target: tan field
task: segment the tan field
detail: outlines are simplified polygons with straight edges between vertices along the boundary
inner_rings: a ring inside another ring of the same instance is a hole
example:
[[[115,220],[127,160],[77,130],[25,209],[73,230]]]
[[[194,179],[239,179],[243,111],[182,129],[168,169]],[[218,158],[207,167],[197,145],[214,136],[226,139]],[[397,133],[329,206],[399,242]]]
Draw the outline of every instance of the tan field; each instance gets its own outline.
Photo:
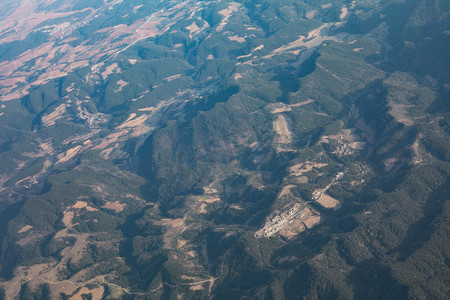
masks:
[[[170,76],[164,79],[165,81],[169,82],[179,78],[183,75],[181,74],[175,74],[177,75]]]
[[[123,87],[127,86],[129,83],[121,79],[122,80],[117,81],[118,88],[114,91],[116,93],[122,91]]]
[[[56,120],[61,119],[66,111],[67,106],[66,104],[62,104],[59,106],[51,113],[42,117],[41,121],[42,121],[43,126],[47,127],[50,126],[55,125]]]
[[[229,19],[233,13],[238,11],[241,4],[240,4],[236,2],[231,2],[228,8],[220,11],[219,12],[220,15],[224,16],[224,18],[217,28],[216,29],[217,32],[219,32],[223,31],[224,28],[228,22]]]
[[[30,225],[26,225],[20,229],[17,233],[24,233],[33,228],[34,227]]]
[[[325,193],[323,193],[319,199],[316,201],[324,207],[327,208],[331,208],[335,210],[339,209],[341,207],[341,203],[340,201],[333,198]]]
[[[117,212],[122,212],[126,206],[128,204],[121,203],[118,201],[113,202],[109,201],[107,201],[102,207],[104,208],[113,210]]]
[[[389,105],[391,109],[389,113],[391,116],[395,118],[395,120],[408,126],[414,125],[414,121],[408,116],[408,114],[407,108],[415,107],[410,105],[405,105],[392,102],[390,102]]]
[[[235,36],[229,36],[228,38],[230,41],[234,41],[239,43],[243,43],[247,40],[246,39],[245,37]]]
[[[277,137],[275,142],[283,144],[288,144],[291,142],[292,134],[290,130],[289,129],[288,124],[286,119],[281,113],[273,123],[273,128],[276,133],[277,133],[278,137]]]
[[[343,8],[342,6],[340,17],[341,20],[345,18],[348,14],[348,8],[344,6]]]
[[[75,147],[70,149],[65,152],[65,153],[58,155],[58,159],[57,164],[65,163],[66,162],[75,157],[80,151],[82,147],[83,146],[77,146]]]
[[[320,224],[321,220],[321,216],[313,216],[308,219],[304,221],[305,226],[309,229],[310,229],[319,224]]]

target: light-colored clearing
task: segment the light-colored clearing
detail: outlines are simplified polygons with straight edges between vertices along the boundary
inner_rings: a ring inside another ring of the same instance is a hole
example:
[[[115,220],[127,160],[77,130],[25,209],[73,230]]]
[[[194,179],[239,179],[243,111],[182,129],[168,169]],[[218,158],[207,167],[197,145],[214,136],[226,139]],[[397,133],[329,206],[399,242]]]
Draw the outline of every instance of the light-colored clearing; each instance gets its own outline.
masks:
[[[129,61],[128,59],[129,63],[133,65],[137,63],[138,60],[136,59],[129,59]]]
[[[329,4],[325,4],[321,5],[321,8],[324,9],[330,8],[334,5],[331,3],[327,3]]]
[[[305,163],[301,163],[290,167],[291,175],[296,176],[302,176],[306,173],[310,172],[314,169],[312,168],[317,168],[319,169],[324,167],[328,165],[329,164],[323,163],[318,163],[307,161]]]
[[[79,145],[66,151],[66,152],[59,155],[58,154],[58,159],[57,164],[60,164],[68,161],[76,156],[80,151],[82,147],[82,146]]]
[[[74,88],[75,83],[73,83],[68,87],[66,88],[66,92],[70,93],[71,92],[75,89]]]
[[[321,33],[322,30],[330,26],[330,25],[326,23],[315,29],[309,32],[307,37],[301,36],[296,40],[286,45],[276,49],[269,55],[262,57],[265,58],[270,58],[275,55],[279,54],[295,49],[303,47],[308,48],[319,46],[323,41],[328,40],[333,40],[337,41],[338,39],[334,37],[330,36],[322,36]]]
[[[342,205],[341,202],[334,198],[330,196],[325,193],[323,193],[319,199],[316,201],[324,207],[327,208],[331,208],[335,210],[338,210],[341,206]]]
[[[201,285],[203,284],[197,284],[199,285],[190,286],[190,290],[196,291],[201,290],[202,290],[205,288]]]
[[[204,199],[201,201],[209,204],[217,202],[220,202],[221,200],[220,198],[216,197],[210,197],[206,199]]]
[[[49,263],[45,264],[39,264],[31,266],[20,266],[15,270],[14,277],[9,281],[4,282],[0,282],[0,287],[4,287],[6,296],[5,299],[15,299],[18,294],[23,283],[30,279],[38,276],[52,267],[52,264]]]
[[[365,148],[366,144],[365,142],[352,142],[350,144],[349,142],[349,146],[353,149],[358,150],[363,150]]]
[[[117,212],[122,212],[126,206],[128,204],[121,203],[118,201],[113,202],[109,201],[108,201],[101,207],[104,208],[113,210]]]
[[[197,255],[196,254],[195,251],[191,251],[187,252],[187,254],[188,255],[193,258]]]
[[[313,216],[308,219],[304,221],[305,226],[309,229],[310,229],[319,224],[320,224],[321,220],[321,216]]]
[[[208,187],[203,187],[203,190],[205,194],[216,194],[218,193],[217,189],[212,188]],[[220,202],[220,199],[219,200]]]
[[[61,119],[63,115],[66,111],[67,106],[66,104],[62,104],[56,108],[53,112],[47,115],[43,116],[41,120],[44,127],[55,125],[56,120]]]
[[[306,105],[311,103],[315,101],[311,99],[308,99],[308,100],[294,104],[289,105],[289,107],[298,107]]]
[[[422,136],[419,136],[419,138],[415,140],[415,141],[411,147],[414,153],[414,159],[413,164],[418,164],[422,162],[423,161],[420,156],[419,147],[419,141]]]
[[[291,142],[292,134],[290,130],[289,129],[288,124],[286,119],[281,113],[273,123],[273,128],[276,133],[277,133],[278,137],[276,140],[277,143],[285,144],[289,144]]]
[[[133,13],[136,13],[140,8],[144,6],[142,3],[141,5],[135,6],[133,9]]]
[[[353,51],[355,52],[359,52],[365,48],[354,48]]]
[[[245,37],[234,36],[230,36],[227,38],[231,41],[235,41],[239,43],[243,43],[247,40],[246,39]]]
[[[204,214],[207,213],[206,206],[205,202],[204,204],[203,202],[200,206],[199,212],[200,214]]]
[[[398,158],[390,158],[383,160],[383,163],[385,167],[385,171],[388,172],[390,172],[392,170],[399,160]]]
[[[194,21],[192,24],[186,27],[187,31],[188,29],[191,35],[199,31],[202,28],[198,27],[198,26]]]
[[[289,194],[291,189],[295,187],[295,185],[286,185],[288,186],[284,186],[278,196],[278,198],[282,198],[281,197],[286,195]]]
[[[219,11],[219,14],[223,16],[224,16],[224,18],[221,23],[217,26],[216,31],[219,32],[223,31],[224,28],[232,14],[233,13],[238,11],[241,4],[236,2],[231,2],[227,9],[226,9]]]
[[[317,10],[311,10],[313,11],[308,11],[310,12],[306,13],[306,18],[308,19],[310,19],[314,18],[314,17],[317,12]]]
[[[24,233],[33,228],[34,227],[30,225],[26,225],[20,229],[17,233]]]
[[[145,108],[141,108],[137,110],[139,111],[146,112],[150,111],[151,112],[157,109],[154,107],[147,107]]]
[[[83,201],[77,201],[75,205],[71,207],[75,209],[80,209],[84,208],[88,211],[98,211],[97,209],[92,207],[87,204],[87,202]]]
[[[340,17],[341,20],[345,18],[348,14],[348,8],[344,6],[343,8],[342,6]]]
[[[141,115],[141,116],[135,119],[130,119],[126,121],[121,125],[116,128],[121,129],[129,127],[132,128],[137,127],[143,124],[148,118],[148,116],[146,115]]]
[[[283,257],[278,260],[279,263],[281,264],[285,262],[294,262],[299,259],[296,258],[298,257],[293,256],[289,256],[287,257]]]
[[[118,86],[119,87],[115,90],[113,91],[116,93],[122,91],[123,87],[127,86],[129,83],[121,79],[116,83]]]
[[[278,103],[269,104],[268,107],[271,111],[269,111],[273,114],[276,114],[284,112],[287,112],[292,110],[291,107],[288,106],[283,103],[280,102]]]
[[[87,203],[84,201],[77,201],[75,205],[72,206],[72,208],[79,209],[83,208],[87,206]]]
[[[396,121],[402,123],[407,126],[410,126],[414,124],[414,122],[409,116],[408,118],[408,113],[407,108],[415,107],[411,105],[397,104],[399,103],[390,102],[389,105],[391,109],[389,113],[392,117],[394,117]]]
[[[185,224],[185,219],[184,218],[180,218],[176,219],[162,219],[153,223],[156,225],[165,226],[165,231],[163,239],[163,244],[165,249],[171,249],[177,245],[178,245],[178,236],[183,233],[186,227]],[[172,242],[176,239],[177,243],[174,246]]]
[[[229,207],[233,209],[239,210],[243,210],[243,208],[239,205],[233,204],[235,205],[230,205]]]
[[[236,80],[238,80],[242,78],[243,78],[242,74],[238,73],[236,73],[233,78]]]
[[[109,65],[104,72],[101,73],[102,78],[105,79],[110,75],[114,73],[115,71],[116,73],[120,72],[120,68],[118,68],[118,64],[116,63],[112,63],[114,64]]]
[[[189,241],[185,240],[179,240],[178,243],[178,247],[180,248],[184,247],[187,243]]]
[[[170,76],[165,78],[164,80],[168,82],[170,82],[179,78],[183,75],[181,74],[175,74],[177,75]]]

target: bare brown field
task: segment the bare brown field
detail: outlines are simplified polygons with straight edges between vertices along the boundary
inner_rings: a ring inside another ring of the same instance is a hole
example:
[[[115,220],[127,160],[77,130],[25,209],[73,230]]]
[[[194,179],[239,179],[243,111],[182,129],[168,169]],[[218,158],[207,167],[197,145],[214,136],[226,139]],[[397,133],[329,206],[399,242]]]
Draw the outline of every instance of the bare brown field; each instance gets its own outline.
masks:
[[[101,207],[104,208],[113,210],[117,212],[122,212],[126,206],[128,204],[121,203],[118,201],[113,202],[109,201],[108,201]]]
[[[223,31],[224,28],[228,22],[229,19],[233,13],[238,11],[241,4],[236,2],[231,2],[228,7],[229,8],[219,11],[220,16],[221,15],[225,17],[224,18],[221,23],[217,26],[216,31],[219,32]]]
[[[348,14],[348,8],[344,6],[343,8],[342,6],[340,17],[341,20],[345,18]]]
[[[330,196],[325,193],[323,193],[319,199],[316,201],[320,204],[325,208],[331,208],[335,210],[339,209],[341,206],[342,205],[340,201]]]
[[[410,105],[398,104],[399,103],[390,102],[389,105],[391,108],[389,114],[393,117],[399,122],[404,124],[408,126],[410,126],[414,124],[414,122],[411,117],[408,116],[408,113],[407,108],[411,108],[415,106]]]
[[[276,143],[287,144],[291,143],[292,134],[290,130],[289,129],[288,124],[286,119],[281,113],[273,123],[273,128],[275,132],[276,132],[278,136],[275,141]]]
[[[305,226],[309,229],[310,229],[317,225],[321,223],[321,216],[311,216],[311,217],[304,221]]]
[[[246,39],[245,37],[241,37],[236,35],[234,36],[230,36],[227,38],[231,41],[234,41],[239,43],[243,43],[247,40]]]
[[[121,79],[116,83],[118,86],[119,87],[115,90],[113,91],[116,93],[122,91],[123,88],[129,84],[129,83]]]
[[[47,127],[50,126],[55,125],[55,123],[57,120],[62,118],[64,113],[66,112],[67,105],[66,104],[62,104],[59,106],[51,113],[42,117],[41,119],[43,126]]]
[[[28,231],[34,227],[30,225],[26,225],[20,229],[17,233],[24,233]]]

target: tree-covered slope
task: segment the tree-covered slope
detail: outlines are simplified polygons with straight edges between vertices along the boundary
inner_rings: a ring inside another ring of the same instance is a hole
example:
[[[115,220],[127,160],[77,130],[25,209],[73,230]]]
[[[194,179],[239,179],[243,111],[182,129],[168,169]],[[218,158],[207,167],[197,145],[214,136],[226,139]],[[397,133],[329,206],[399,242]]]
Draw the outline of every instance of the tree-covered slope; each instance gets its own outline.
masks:
[[[0,299],[174,299],[443,299],[449,297],[449,204],[450,140],[448,54],[449,6],[446,1],[309,1],[155,1],[128,0],[40,4],[33,0],[24,22],[17,21],[10,31],[0,30],[0,200]],[[0,23],[13,19],[26,8],[3,3]]]

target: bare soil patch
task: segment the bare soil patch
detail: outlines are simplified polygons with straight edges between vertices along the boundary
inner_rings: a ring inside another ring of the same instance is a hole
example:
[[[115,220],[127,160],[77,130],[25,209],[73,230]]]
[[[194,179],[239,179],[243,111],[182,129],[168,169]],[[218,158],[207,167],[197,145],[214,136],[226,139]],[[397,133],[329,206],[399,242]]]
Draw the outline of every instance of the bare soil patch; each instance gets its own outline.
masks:
[[[104,208],[113,210],[117,212],[122,212],[127,205],[128,204],[122,203],[121,203],[118,201],[113,202],[109,201],[108,201],[101,207]]]
[[[201,285],[203,284],[197,284],[199,285],[190,286],[190,290],[196,291],[201,290],[202,290],[205,288]]]
[[[306,13],[306,18],[308,19],[310,19],[314,18],[315,14],[316,16],[317,10],[311,10],[313,11],[308,11],[310,12]]]
[[[286,195],[289,194],[291,189],[295,187],[295,185],[286,185],[288,186],[284,186],[280,193],[279,192],[278,198],[282,198],[281,197]]]
[[[83,147],[79,145],[66,151],[63,153],[59,154],[57,158],[58,158],[57,164],[60,164],[68,161],[73,158],[79,153],[82,148]]]
[[[116,83],[118,86],[119,87],[115,90],[113,91],[116,93],[122,91],[123,88],[129,84],[129,83],[121,79]]]
[[[341,20],[345,18],[348,14],[348,8],[344,6],[343,8],[342,6],[340,17]]]
[[[177,75],[173,75],[168,77],[164,79],[165,81],[170,82],[179,78],[183,75],[181,74],[175,74]]]
[[[223,31],[224,28],[228,22],[229,19],[233,13],[238,11],[241,4],[236,2],[231,2],[227,9],[226,9],[219,11],[219,14],[223,16],[224,16],[224,18],[221,23],[217,26],[216,31],[219,32]]]
[[[30,225],[26,225],[20,229],[17,233],[24,233],[28,231],[34,227]]]
[[[390,158],[383,160],[383,163],[385,167],[385,171],[388,172],[390,172],[399,161],[399,159],[397,158]]]
[[[48,127],[54,125],[57,120],[62,118],[64,113],[66,112],[67,105],[66,104],[62,104],[56,108],[53,112],[49,114],[44,116],[41,118],[42,124],[44,127]]]
[[[289,105],[289,107],[298,107],[306,105],[311,103],[315,101],[311,99],[308,99],[308,100],[294,104]]]
[[[241,37],[236,35],[237,36],[230,36],[227,38],[231,41],[234,41],[239,43],[243,43],[247,40],[246,39],[245,37]]]
[[[319,216],[315,215],[317,216],[312,216],[306,220],[304,222],[305,226],[309,229],[310,229],[319,224],[320,224],[321,220],[321,216]]]
[[[323,193],[319,199],[316,201],[324,207],[327,208],[331,208],[335,210],[338,210],[341,206],[342,205],[340,201],[330,196],[325,193]]]
[[[275,132],[276,132],[278,136],[275,141],[276,142],[282,144],[287,144],[291,143],[292,135],[291,131],[289,130],[288,123],[286,119],[281,113],[273,123],[273,128]]]
[[[415,106],[410,105],[398,104],[399,103],[390,102],[389,105],[391,108],[389,114],[393,117],[399,122],[404,124],[408,126],[410,126],[414,124],[414,122],[411,117],[408,116],[408,113],[407,108],[411,108]]]

